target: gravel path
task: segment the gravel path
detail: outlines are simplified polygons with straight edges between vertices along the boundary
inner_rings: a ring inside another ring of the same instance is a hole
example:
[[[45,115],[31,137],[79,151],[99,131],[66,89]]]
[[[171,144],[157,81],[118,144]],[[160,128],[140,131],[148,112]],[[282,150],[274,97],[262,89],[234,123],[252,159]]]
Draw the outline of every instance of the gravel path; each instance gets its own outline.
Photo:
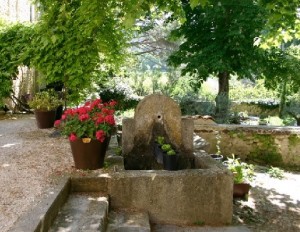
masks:
[[[33,115],[20,116],[19,114],[18,119],[10,119],[0,120],[0,211],[0,232],[6,232],[14,223],[22,213],[37,204],[38,200],[48,187],[49,188],[55,184],[55,174],[64,172],[69,169],[72,162],[71,153],[67,139],[62,138],[50,138],[49,135],[54,131],[50,129],[39,130],[35,124],[35,120]]]
[[[55,185],[60,176],[74,172],[72,157],[68,141],[64,138],[54,138],[50,137],[54,129],[37,129],[33,115],[19,115],[17,119],[12,118],[0,119],[0,226],[0,232],[6,232],[15,222],[19,216],[38,203],[39,199],[46,194],[46,190]],[[300,174],[286,172],[283,180],[271,178],[266,173],[257,173],[256,179],[252,184],[253,188],[251,190],[248,201],[235,200],[234,204],[234,225],[245,225],[254,231],[261,232],[285,231],[284,232],[300,231]]]

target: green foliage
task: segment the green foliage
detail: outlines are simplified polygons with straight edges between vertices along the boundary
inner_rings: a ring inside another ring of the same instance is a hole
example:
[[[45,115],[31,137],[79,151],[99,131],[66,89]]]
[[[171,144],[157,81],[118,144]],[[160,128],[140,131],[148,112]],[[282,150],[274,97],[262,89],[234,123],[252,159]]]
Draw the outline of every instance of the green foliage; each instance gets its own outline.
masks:
[[[268,173],[270,177],[279,179],[283,179],[284,177],[284,170],[280,169],[281,168],[271,166],[267,171],[267,173]]]
[[[101,89],[99,94],[101,99],[105,102],[109,101],[109,100],[113,99],[119,103],[117,105],[115,110],[123,112],[130,109],[134,109],[137,105],[138,104],[140,99],[138,97],[133,91],[130,86],[119,79],[117,78],[113,78],[115,79],[110,82],[110,84],[105,86],[105,88]]]
[[[122,148],[121,147],[117,147],[113,149],[115,150],[114,151],[117,156],[122,156]]]
[[[165,142],[165,138],[162,136],[157,136],[156,141],[158,144],[162,146]]]
[[[288,139],[289,143],[289,145],[294,146],[298,145],[300,142],[300,136],[296,134],[291,134],[293,135],[289,135]]]
[[[171,149],[167,151],[167,155],[176,155],[176,152],[172,149]]]
[[[171,145],[169,144],[163,144],[162,147],[161,147],[164,152],[167,152],[172,149]]]
[[[179,50],[174,53],[170,56],[169,60],[172,65],[178,66],[182,64],[186,65],[181,72],[184,74],[189,73],[197,78],[197,83],[201,83],[207,79],[208,75],[213,73],[217,74],[224,71],[231,73],[236,73],[240,76],[244,76],[249,77],[257,71],[259,57],[262,55],[257,47],[253,46],[254,39],[258,36],[264,25],[264,19],[263,10],[251,0],[235,1],[229,1],[221,2],[216,0],[203,7],[198,6],[193,9],[187,4],[183,6],[187,18],[180,28],[173,32],[173,35],[177,37],[184,37],[185,41],[180,46]]]
[[[264,70],[263,70],[265,77],[265,84],[268,89],[277,89],[283,81],[288,81],[288,89],[290,93],[297,93],[300,85],[300,76],[299,72],[300,66],[300,46],[293,46],[295,45],[285,48],[273,48],[266,51],[267,59],[264,63],[265,63]]]
[[[189,74],[195,78],[191,83],[196,89],[211,75],[216,75],[219,79],[219,91],[216,100],[216,107],[215,118],[221,123],[228,122],[229,114],[228,110],[229,104],[228,100],[230,74],[236,74],[240,77],[251,78],[255,75],[260,73],[261,59],[265,55],[260,48],[254,45],[254,40],[260,35],[265,23],[265,13],[263,8],[251,0],[245,0],[239,1],[229,0],[225,1],[211,0],[208,5],[191,8],[187,1],[184,1],[183,6],[186,16],[186,21],[177,29],[173,31],[174,38],[184,38],[184,42],[180,45],[179,50],[173,53],[169,58],[169,63],[176,67],[182,67],[182,75]]]
[[[255,81],[248,80],[244,80],[238,81],[236,76],[235,75],[232,79],[231,77],[230,86],[230,90],[229,94],[231,101],[237,101],[241,102],[248,101],[257,101],[260,99],[264,99],[277,100],[278,98],[279,93],[275,90],[271,90],[266,88],[265,85],[265,80],[263,79],[259,79]]]
[[[299,28],[300,24],[299,20],[297,16],[297,10],[299,7],[299,0],[277,0],[273,1],[265,0],[258,1],[261,6],[265,8],[267,12],[267,16],[268,20],[266,22],[264,33],[262,37],[261,46],[264,48],[274,47],[278,47],[282,44],[292,40],[295,38],[299,38]]]
[[[34,29],[32,25],[15,24],[11,25],[3,24],[0,27],[0,106],[2,103],[3,98],[9,97],[12,92],[12,86],[13,80],[17,78],[18,70],[18,66],[25,65],[29,66],[30,62],[29,56],[30,42],[32,38]]]
[[[35,47],[33,62],[35,66],[45,77],[47,83],[62,81],[70,94],[67,99],[74,102],[80,102],[83,94],[87,94],[83,90],[91,88],[93,82],[101,76],[106,68],[105,64],[112,64],[116,67],[122,59],[122,48],[125,44],[124,39],[126,35],[124,29],[121,18],[122,3],[114,1],[108,0],[99,1],[95,0],[89,1],[78,0],[72,1],[61,1],[39,0],[42,12],[41,19],[37,25],[37,32],[34,38],[33,43]]]
[[[170,144],[164,143],[166,144],[162,144],[161,149],[168,155],[176,155],[176,153],[174,149],[173,149],[171,144]],[[160,136],[156,138],[158,139],[156,140],[159,140],[159,144],[160,144],[165,140],[164,137]]]
[[[293,95],[287,96],[287,102],[284,108],[284,113],[290,116],[296,120],[298,126],[300,122],[300,92],[294,94]]]
[[[59,100],[59,98],[57,94],[54,90],[47,90],[49,91],[44,91],[37,93],[36,94],[30,102],[28,103],[30,107],[38,111],[50,111],[55,110],[58,106],[63,104],[62,100]]]
[[[233,153],[232,158],[230,158],[228,157],[226,161],[223,162],[227,167],[234,175],[234,183],[243,183],[247,181],[251,181],[255,175],[254,171],[254,167],[252,164],[248,164],[244,162],[241,162],[239,158],[236,158],[234,154]]]

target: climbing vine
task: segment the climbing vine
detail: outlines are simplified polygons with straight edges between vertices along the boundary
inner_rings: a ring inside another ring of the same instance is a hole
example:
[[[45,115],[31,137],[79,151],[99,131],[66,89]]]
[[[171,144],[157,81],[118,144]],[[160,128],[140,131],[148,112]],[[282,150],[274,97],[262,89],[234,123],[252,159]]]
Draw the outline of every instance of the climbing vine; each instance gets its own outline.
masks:
[[[10,96],[12,92],[12,88],[13,80],[17,77],[18,71],[18,67],[22,65],[30,66],[30,42],[32,38],[34,29],[32,25],[16,24],[12,25],[2,24],[0,26],[0,107],[3,103],[3,99]]]

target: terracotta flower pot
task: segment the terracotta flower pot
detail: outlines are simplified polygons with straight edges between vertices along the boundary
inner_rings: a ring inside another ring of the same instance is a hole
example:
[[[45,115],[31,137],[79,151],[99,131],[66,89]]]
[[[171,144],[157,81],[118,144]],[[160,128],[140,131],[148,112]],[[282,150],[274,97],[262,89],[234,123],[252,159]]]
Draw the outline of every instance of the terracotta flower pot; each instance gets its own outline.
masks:
[[[34,112],[38,128],[42,129],[51,128],[54,126],[55,119],[56,113],[56,111],[54,110],[52,111],[36,111]]]
[[[249,191],[251,187],[251,185],[247,183],[241,183],[237,184],[235,183],[233,187],[233,197],[238,198],[245,198],[249,193]]]
[[[74,141],[70,141],[71,148],[74,161],[75,165],[75,168],[80,169],[86,169],[93,170],[102,168],[104,164],[104,160],[107,148],[108,148],[110,137],[108,137],[101,143],[100,141],[93,139],[90,140],[90,142],[83,142],[83,140],[82,139],[78,139]]]

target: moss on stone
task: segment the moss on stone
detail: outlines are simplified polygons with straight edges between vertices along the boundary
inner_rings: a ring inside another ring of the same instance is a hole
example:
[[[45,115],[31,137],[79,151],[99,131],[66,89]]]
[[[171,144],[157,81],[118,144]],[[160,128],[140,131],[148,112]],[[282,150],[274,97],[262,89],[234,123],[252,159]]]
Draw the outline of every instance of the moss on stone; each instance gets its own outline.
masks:
[[[281,155],[278,151],[277,146],[276,146],[274,137],[272,135],[262,134],[257,134],[252,137],[254,137],[254,141],[257,141],[257,145],[250,153],[248,157],[250,161],[251,160],[260,164],[264,164],[278,166],[282,166],[283,164],[282,156]]]
[[[292,134],[290,135],[289,135],[288,139],[290,147],[291,146],[295,146],[299,144],[300,144],[300,136],[297,134]]]

